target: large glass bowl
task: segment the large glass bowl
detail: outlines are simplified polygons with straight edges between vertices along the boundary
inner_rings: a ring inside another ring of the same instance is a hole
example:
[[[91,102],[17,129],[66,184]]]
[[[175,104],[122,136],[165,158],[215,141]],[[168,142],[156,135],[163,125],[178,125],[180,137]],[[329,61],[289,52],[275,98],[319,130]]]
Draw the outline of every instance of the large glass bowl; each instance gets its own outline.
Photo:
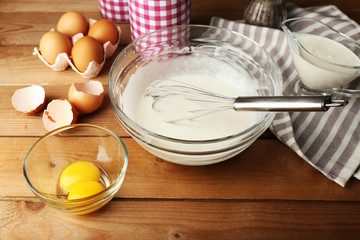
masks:
[[[102,127],[90,124],[74,124],[57,129],[41,137],[31,148],[27,154],[24,163],[23,169],[25,178],[30,188],[35,194],[41,200],[51,207],[66,213],[77,214],[86,214],[94,211],[102,207],[109,202],[120,188],[124,180],[128,163],[128,155],[126,147],[123,142],[116,134],[109,130]],[[101,173],[100,183],[106,188],[97,194],[85,198],[69,200],[67,198],[67,192],[60,187],[60,175],[67,166],[78,161],[85,161],[94,164],[99,168]]]
[[[252,126],[242,132],[236,132],[220,138],[199,140],[178,139],[155,133],[141,126],[134,121],[132,112],[145,89],[153,82],[159,78],[165,78],[170,75],[179,74],[189,71],[193,74],[203,74],[204,70],[210,74],[216,74],[217,69],[211,69],[205,64],[199,64],[191,58],[205,57],[210,61],[218,61],[219,65],[228,67],[231,71],[240,72],[247,75],[255,87],[257,95],[272,96],[282,94],[282,80],[280,71],[277,65],[265,50],[252,40],[242,35],[232,31],[215,27],[199,25],[187,25],[158,30],[136,40],[122,50],[115,60],[111,68],[109,78],[109,93],[115,115],[122,126],[141,146],[151,153],[167,161],[184,165],[207,165],[223,161],[237,155],[251,144],[268,128],[274,117],[275,113],[267,112],[258,112],[256,120]],[[178,67],[169,68],[167,62],[182,58]],[[140,70],[142,77],[136,75]]]

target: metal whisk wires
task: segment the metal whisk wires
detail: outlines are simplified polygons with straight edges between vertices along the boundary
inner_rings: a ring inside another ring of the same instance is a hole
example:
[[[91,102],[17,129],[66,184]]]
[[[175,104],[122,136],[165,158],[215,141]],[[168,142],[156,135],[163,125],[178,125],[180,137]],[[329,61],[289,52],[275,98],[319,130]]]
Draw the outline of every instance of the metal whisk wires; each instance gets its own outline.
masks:
[[[149,96],[153,98],[152,108],[159,112],[173,113],[178,118],[165,122],[176,122],[182,120],[187,120],[194,119],[207,114],[232,109],[238,111],[270,111],[274,112],[289,111],[326,111],[332,107],[341,107],[347,105],[349,101],[342,99],[336,99],[329,95],[323,96],[322,95],[316,96],[245,96],[231,97],[219,94],[188,84],[179,81],[168,79],[161,79],[151,84],[145,91],[145,96]]]
[[[234,98],[211,92],[180,81],[169,79],[161,79],[152,83],[146,90],[144,95],[152,97],[153,100],[152,107],[155,111],[167,113],[180,113],[183,117],[167,121],[169,123],[184,120],[191,120],[210,113],[227,110],[228,109],[233,109]],[[172,102],[172,104],[168,103]]]

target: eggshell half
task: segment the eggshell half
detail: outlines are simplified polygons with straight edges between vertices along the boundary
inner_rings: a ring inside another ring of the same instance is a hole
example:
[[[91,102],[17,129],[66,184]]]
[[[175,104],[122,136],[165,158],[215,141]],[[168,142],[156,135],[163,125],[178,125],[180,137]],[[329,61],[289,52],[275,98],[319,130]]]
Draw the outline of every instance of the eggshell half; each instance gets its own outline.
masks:
[[[70,103],[74,106],[79,113],[87,114],[96,111],[101,105],[103,101],[104,97],[104,89],[102,83],[98,81],[91,80],[87,82],[73,83],[70,87],[68,94],[68,99]]]
[[[60,99],[54,99],[56,100],[52,100],[47,106],[47,109],[44,110],[42,121],[43,119],[44,127],[49,131],[51,131],[57,128],[75,123],[77,119],[77,112],[75,108],[73,107],[71,103],[66,100]]]
[[[12,97],[12,104],[16,110],[21,112],[30,114],[35,113],[39,111],[44,107],[45,101],[45,91],[43,87],[39,85],[33,85],[28,87],[17,89],[14,93]]]

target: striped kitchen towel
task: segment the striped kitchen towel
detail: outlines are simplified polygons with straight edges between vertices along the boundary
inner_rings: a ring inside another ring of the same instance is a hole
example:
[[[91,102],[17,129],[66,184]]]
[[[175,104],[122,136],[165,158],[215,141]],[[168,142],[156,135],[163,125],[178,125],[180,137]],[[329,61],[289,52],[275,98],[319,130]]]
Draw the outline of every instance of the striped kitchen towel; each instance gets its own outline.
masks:
[[[360,162],[360,98],[350,98],[348,106],[340,108],[333,108],[326,112],[301,112],[277,113],[275,118],[270,127],[271,131],[285,144],[295,151],[301,157],[329,178],[343,187],[352,176],[360,180],[360,172],[359,168]],[[298,79],[298,75],[292,61],[287,44],[285,35],[282,31],[270,28],[254,26],[245,24],[241,21],[231,21],[216,17],[212,17],[210,25],[226,28],[240,33],[247,36],[262,45],[279,65],[282,75],[284,88],[283,95],[292,95],[294,84]],[[332,5],[307,8],[301,8],[293,4],[287,4],[288,18],[299,17],[310,17],[318,19],[347,35],[360,42],[360,26],[354,21],[349,18],[336,7]],[[359,78],[351,83],[353,87],[360,89],[360,80]]]

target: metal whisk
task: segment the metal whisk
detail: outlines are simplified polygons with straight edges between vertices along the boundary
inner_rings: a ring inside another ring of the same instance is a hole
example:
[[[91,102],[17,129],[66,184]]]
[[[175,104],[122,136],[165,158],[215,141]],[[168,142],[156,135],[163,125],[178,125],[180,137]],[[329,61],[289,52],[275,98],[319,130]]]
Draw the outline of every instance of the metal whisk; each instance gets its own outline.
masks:
[[[145,96],[149,96],[153,98],[152,106],[154,110],[161,112],[176,113],[185,112],[191,114],[180,118],[166,122],[174,122],[187,119],[190,120],[210,113],[232,109],[239,111],[269,111],[273,112],[290,111],[326,111],[330,108],[344,106],[348,104],[348,100],[338,99],[334,99],[330,96],[240,96],[235,98],[211,92],[201,88],[175,80],[167,79],[161,79],[152,83],[145,91]],[[178,103],[185,107],[173,109],[173,106],[168,104],[170,101]],[[201,105],[194,105],[188,103],[198,103]]]

